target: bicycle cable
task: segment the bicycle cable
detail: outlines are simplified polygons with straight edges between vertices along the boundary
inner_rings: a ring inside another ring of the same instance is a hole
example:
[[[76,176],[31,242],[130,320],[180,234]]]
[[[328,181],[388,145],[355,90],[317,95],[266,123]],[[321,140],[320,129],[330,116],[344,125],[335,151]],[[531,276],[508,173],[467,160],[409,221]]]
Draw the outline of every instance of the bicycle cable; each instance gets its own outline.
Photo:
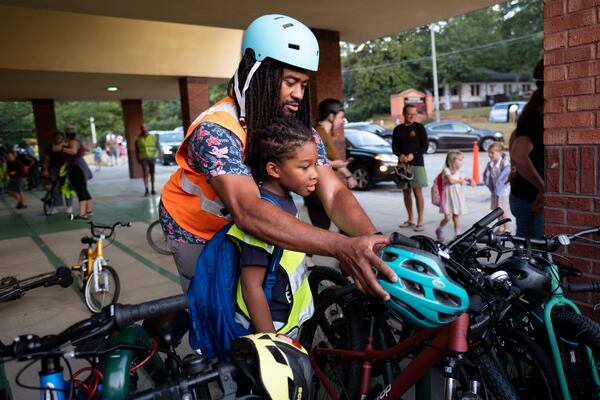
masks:
[[[42,392],[48,389],[48,388],[36,386],[30,386],[20,382],[20,378],[23,373],[34,364],[40,360],[35,359],[30,362],[21,369],[16,376],[15,383],[20,387],[31,390],[42,391]],[[68,395],[68,400],[73,400],[73,392],[74,388],[71,383],[69,390],[62,389],[56,388],[52,388],[49,390],[62,392]],[[69,362],[65,357],[61,355],[60,358],[63,359],[67,367],[69,374],[69,382],[72,382],[73,376],[73,372],[71,366]]]

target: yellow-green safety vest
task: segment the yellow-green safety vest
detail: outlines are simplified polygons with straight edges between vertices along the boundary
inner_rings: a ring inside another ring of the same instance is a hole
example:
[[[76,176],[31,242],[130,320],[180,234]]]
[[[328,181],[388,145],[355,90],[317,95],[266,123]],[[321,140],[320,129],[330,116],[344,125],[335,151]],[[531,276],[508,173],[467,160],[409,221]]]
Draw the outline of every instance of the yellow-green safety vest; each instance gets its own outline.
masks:
[[[138,154],[139,159],[156,158],[158,154],[156,143],[156,138],[154,134],[150,134],[145,137],[143,135],[139,135],[136,139],[136,143]]]
[[[291,309],[287,321],[283,322],[279,321],[274,321],[276,332],[297,338],[299,327],[313,315],[314,311],[313,299],[308,280],[304,253],[284,249],[279,266],[286,275],[289,283],[292,296]],[[261,248],[271,255],[275,247],[242,232],[234,223],[227,233],[230,237],[254,247]],[[240,281],[238,280],[236,295],[237,310],[234,319],[245,328],[249,328],[251,324],[249,312],[243,298],[242,289]]]

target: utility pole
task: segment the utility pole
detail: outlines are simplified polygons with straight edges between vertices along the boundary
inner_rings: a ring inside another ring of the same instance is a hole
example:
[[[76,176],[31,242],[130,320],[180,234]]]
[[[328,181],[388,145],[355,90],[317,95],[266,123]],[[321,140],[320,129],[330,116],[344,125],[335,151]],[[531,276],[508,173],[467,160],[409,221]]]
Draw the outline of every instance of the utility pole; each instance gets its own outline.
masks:
[[[92,145],[96,144],[97,142],[96,137],[96,133],[95,120],[93,116],[90,116],[89,119],[90,123],[90,127],[92,139]]]
[[[440,121],[439,106],[439,97],[438,82],[437,69],[436,48],[435,39],[434,24],[432,24],[428,27],[430,27],[431,38],[432,60],[433,86],[434,84],[434,109],[436,123]]]

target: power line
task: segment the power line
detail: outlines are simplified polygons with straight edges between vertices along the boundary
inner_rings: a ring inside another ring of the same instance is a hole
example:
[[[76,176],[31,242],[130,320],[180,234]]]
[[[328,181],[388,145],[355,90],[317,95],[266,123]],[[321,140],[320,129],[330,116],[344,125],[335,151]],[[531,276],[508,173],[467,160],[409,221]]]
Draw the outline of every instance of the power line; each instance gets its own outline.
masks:
[[[518,37],[485,44],[468,48],[465,48],[438,54],[437,57],[439,58],[470,51],[484,49],[515,42],[530,39],[536,36],[543,36],[543,31],[538,32]],[[341,74],[345,74],[354,72],[374,70],[383,69],[400,65],[422,61],[431,60],[431,55],[407,60],[402,60],[389,63],[373,65],[371,66],[343,70]]]

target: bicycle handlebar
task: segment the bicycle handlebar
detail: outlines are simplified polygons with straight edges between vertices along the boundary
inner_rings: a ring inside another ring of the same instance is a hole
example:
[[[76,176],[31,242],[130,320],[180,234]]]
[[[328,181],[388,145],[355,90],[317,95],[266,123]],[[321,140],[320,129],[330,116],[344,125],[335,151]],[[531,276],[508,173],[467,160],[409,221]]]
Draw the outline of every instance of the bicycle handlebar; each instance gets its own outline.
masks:
[[[600,282],[588,282],[586,283],[572,283],[568,285],[569,292],[573,293],[584,292],[591,292],[600,293]]]
[[[29,359],[54,353],[62,346],[68,343],[76,344],[80,340],[96,337],[117,329],[121,329],[137,321],[175,311],[185,309],[187,305],[187,298],[185,294],[160,299],[133,305],[113,304],[104,308],[103,313],[75,323],[57,335],[51,335],[40,338],[36,335],[23,335],[16,338],[10,346],[0,345],[0,357],[13,357],[19,359]]]
[[[529,239],[510,235],[506,233],[498,236],[499,239],[503,242],[509,241],[515,244],[522,245],[530,245],[533,249],[549,252],[555,251],[561,246],[568,246],[572,240],[591,234],[600,234],[600,226],[584,229],[574,233],[566,234],[560,234],[540,239]]]
[[[109,229],[110,233],[110,234],[106,236],[109,237],[113,235],[115,230],[117,226],[126,227],[131,227],[132,225],[132,221],[123,222],[119,221],[115,223],[112,225],[106,225],[94,223],[93,221],[89,221],[90,226],[90,230],[93,237],[97,238],[100,235],[95,232],[98,230],[104,231]]]

